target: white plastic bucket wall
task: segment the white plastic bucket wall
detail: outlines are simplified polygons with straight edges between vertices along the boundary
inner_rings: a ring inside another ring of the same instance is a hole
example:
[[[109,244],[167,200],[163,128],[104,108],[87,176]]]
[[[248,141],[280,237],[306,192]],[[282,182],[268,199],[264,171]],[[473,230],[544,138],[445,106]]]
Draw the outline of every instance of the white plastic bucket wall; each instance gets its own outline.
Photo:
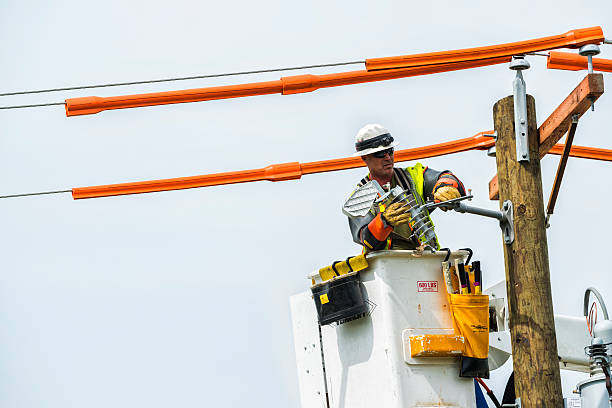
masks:
[[[404,359],[403,334],[427,334],[452,333],[452,325],[441,268],[446,252],[425,253],[417,257],[414,251],[381,251],[368,255],[369,268],[361,273],[361,279],[373,308],[371,315],[339,326],[332,325],[323,327],[323,341],[330,406],[336,408],[383,407],[387,408],[426,407],[475,407],[474,386],[472,379],[459,378],[458,358],[437,358]],[[451,260],[467,256],[467,252],[459,251],[452,254]]]

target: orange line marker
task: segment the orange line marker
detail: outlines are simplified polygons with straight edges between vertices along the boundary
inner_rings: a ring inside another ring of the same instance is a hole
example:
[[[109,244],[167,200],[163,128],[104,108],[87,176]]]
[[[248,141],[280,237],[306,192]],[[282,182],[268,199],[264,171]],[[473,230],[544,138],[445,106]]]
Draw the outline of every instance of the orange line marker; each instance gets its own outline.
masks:
[[[605,39],[601,26],[594,27],[572,30],[563,34],[518,42],[481,47],[400,56],[366,59],[366,65],[367,71],[387,69],[394,69],[427,65],[451,63],[484,59],[504,57],[565,47],[570,48],[576,48],[588,44],[601,44]]]
[[[281,181],[299,179],[302,175],[350,169],[365,166],[364,162],[358,156],[299,164],[301,163],[297,162],[274,164],[264,168],[187,177],[118,184],[76,188],[72,189],[73,199],[80,199],[155,192],[176,190],[239,183],[268,180],[269,181]],[[395,161],[399,162],[443,155],[474,149],[486,149],[494,144],[493,138],[483,136],[483,131],[474,136],[440,144],[410,149],[399,150],[395,152]]]
[[[551,51],[547,60],[547,68],[552,69],[573,70],[571,71],[586,70],[588,65],[587,58],[586,56],[581,56],[577,54],[563,52]],[[596,71],[612,72],[612,59],[593,58],[593,69]]]
[[[345,158],[303,163],[295,162],[271,165],[264,168],[187,177],[107,185],[87,187],[73,188],[72,193],[74,199],[81,199],[145,193],[185,189],[268,180],[269,181],[281,181],[299,179],[302,175],[344,170],[366,166],[359,157],[347,157]],[[486,150],[494,145],[494,140],[483,135],[493,133],[493,131],[484,131],[470,137],[434,145],[395,151],[395,162],[415,160],[472,150]],[[575,157],[607,161],[612,161],[612,150],[581,146],[572,146],[570,156]],[[559,155],[563,153],[564,144],[557,144],[550,149],[549,153]]]
[[[94,96],[65,99],[66,116],[72,116],[94,114],[106,110],[140,107],[233,98],[280,93],[284,95],[311,92],[321,88],[333,87],[402,78],[486,66],[510,61],[510,57],[499,58],[419,67],[369,72],[365,70],[321,75],[303,75],[284,77],[276,81],[261,82],[175,91],[108,97],[98,97]]]

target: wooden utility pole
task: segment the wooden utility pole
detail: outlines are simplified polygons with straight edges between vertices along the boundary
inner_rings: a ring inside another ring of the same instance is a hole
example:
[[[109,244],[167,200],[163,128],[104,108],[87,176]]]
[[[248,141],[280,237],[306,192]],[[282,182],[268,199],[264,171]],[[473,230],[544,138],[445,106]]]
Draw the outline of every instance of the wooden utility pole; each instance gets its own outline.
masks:
[[[522,407],[563,407],[563,403],[552,302],[543,195],[540,166],[539,142],[534,97],[527,95],[529,162],[517,162],[513,96],[504,97],[494,105],[493,112],[495,128],[497,132],[496,155],[500,204],[511,199],[514,209],[515,240],[511,245],[504,245],[504,253],[512,345],[516,396],[521,399]]]

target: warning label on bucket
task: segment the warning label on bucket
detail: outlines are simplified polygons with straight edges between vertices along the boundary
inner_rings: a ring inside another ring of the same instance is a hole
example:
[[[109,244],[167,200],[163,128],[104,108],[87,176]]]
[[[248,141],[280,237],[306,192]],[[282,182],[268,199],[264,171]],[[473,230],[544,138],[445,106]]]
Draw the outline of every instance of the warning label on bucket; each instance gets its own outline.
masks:
[[[438,292],[438,282],[436,281],[417,281],[418,292]]]

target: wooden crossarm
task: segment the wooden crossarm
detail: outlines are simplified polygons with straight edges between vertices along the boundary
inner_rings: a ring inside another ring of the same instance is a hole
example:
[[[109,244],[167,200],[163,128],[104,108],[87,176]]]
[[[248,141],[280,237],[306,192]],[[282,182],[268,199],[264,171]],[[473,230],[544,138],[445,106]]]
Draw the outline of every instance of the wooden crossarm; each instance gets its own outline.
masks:
[[[588,74],[554,111],[540,126],[538,131],[540,142],[539,152],[540,158],[547,154],[550,150],[563,136],[568,130],[571,123],[572,116],[576,114],[581,116],[591,107],[591,101],[596,101],[604,92],[603,74],[597,73],[595,74]],[[498,200],[499,196],[499,192],[496,174],[489,183],[489,198],[492,200]]]

